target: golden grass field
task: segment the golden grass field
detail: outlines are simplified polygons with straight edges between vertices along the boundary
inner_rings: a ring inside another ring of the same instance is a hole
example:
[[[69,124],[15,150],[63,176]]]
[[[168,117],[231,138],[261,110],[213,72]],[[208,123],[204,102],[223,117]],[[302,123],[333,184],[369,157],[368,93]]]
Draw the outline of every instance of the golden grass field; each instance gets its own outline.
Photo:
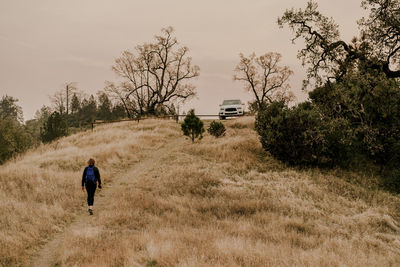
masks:
[[[0,265],[5,266],[396,266],[400,265],[400,197],[378,189],[378,178],[342,170],[296,169],[287,167],[273,159],[263,150],[253,129],[254,118],[246,117],[223,122],[227,128],[227,136],[217,139],[205,133],[204,139],[193,143],[182,135],[179,124],[166,120],[151,120],[97,126],[94,131],[82,132],[39,147],[0,167]],[[103,190],[96,193],[93,216],[87,215],[86,196],[80,189],[81,174],[89,157],[94,157],[102,175]]]

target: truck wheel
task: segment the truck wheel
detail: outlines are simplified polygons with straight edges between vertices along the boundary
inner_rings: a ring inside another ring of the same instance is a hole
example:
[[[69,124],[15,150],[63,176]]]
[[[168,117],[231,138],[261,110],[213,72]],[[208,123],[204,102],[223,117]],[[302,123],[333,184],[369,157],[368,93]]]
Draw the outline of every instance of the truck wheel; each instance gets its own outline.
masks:
[[[225,120],[226,117],[224,116],[220,116],[219,119],[221,120]]]

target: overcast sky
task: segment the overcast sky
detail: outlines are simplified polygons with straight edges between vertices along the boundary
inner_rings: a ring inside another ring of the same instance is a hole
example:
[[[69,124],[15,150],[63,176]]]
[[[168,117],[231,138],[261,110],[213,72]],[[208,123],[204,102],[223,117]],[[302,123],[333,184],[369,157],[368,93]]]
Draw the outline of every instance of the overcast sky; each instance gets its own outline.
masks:
[[[139,44],[152,41],[155,34],[159,34],[162,27],[174,26],[177,39],[181,44],[189,47],[193,63],[200,66],[200,77],[192,81],[197,87],[197,98],[186,105],[184,109],[195,108],[198,114],[215,114],[218,110],[218,104],[224,99],[239,98],[246,102],[251,99],[252,95],[244,90],[242,83],[232,81],[233,70],[238,61],[240,52],[261,54],[268,52],[280,52],[283,56],[282,64],[289,65],[294,72],[291,82],[292,89],[301,101],[306,97],[301,91],[301,82],[306,74],[296,56],[299,47],[290,43],[292,35],[288,29],[279,29],[276,22],[287,8],[304,8],[308,0],[111,0],[0,0],[0,96],[7,94],[19,99],[19,104],[23,109],[25,119],[31,119],[41,106],[50,104],[49,95],[62,88],[66,82],[76,82],[79,89],[91,95],[104,88],[104,82],[117,80],[111,68],[115,59],[120,55],[123,50],[132,49]],[[333,17],[340,26],[342,38],[348,41],[358,32],[356,22],[363,14],[359,0],[318,0],[320,10],[325,14]]]

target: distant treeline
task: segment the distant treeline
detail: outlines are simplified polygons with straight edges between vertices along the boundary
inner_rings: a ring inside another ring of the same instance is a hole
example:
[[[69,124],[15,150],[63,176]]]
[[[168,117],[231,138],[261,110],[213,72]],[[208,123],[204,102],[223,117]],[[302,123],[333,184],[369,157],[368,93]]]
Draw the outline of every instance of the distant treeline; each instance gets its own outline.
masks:
[[[116,60],[112,69],[121,80],[114,82],[107,81],[104,90],[98,93],[96,98],[92,95],[88,97],[77,89],[74,83],[68,83],[51,97],[52,107],[44,106],[36,112],[35,118],[24,123],[22,111],[17,99],[7,95],[2,97],[0,111],[0,164],[12,157],[30,148],[43,142],[49,142],[55,139],[86,128],[95,120],[115,120],[123,118],[136,118],[145,115],[154,115],[177,114],[176,106],[195,96],[197,88],[188,81],[199,76],[199,67],[192,64],[192,60],[188,53],[188,48],[180,45],[176,38],[172,27],[168,27],[161,30],[161,34],[155,36],[155,40],[151,43],[146,43],[137,46],[135,52],[125,51]]]
[[[58,101],[63,98],[56,97],[52,97],[53,107],[44,106],[35,113],[34,119],[24,122],[22,109],[18,104],[18,99],[7,95],[1,97],[0,104],[0,165],[8,159],[33,147],[38,145],[43,142],[48,142],[71,133],[89,128],[89,123],[95,120],[114,120],[126,117],[125,108],[120,104],[112,102],[105,93],[100,93],[96,99],[92,94],[90,97],[79,97],[80,94],[74,93],[68,103],[68,110],[65,101]]]

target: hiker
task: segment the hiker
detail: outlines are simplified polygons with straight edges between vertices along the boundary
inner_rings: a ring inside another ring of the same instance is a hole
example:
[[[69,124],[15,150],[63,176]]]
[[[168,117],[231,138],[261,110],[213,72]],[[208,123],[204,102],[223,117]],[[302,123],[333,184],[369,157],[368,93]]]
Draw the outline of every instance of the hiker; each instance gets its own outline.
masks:
[[[95,164],[95,160],[91,158],[90,158],[88,162],[87,161],[88,165],[84,170],[82,177],[82,191],[84,191],[86,186],[86,189],[88,196],[87,200],[88,204],[88,211],[90,215],[93,215],[93,208],[94,196],[98,181],[98,186],[100,190],[102,188],[101,183],[100,174],[98,168],[94,166]]]

